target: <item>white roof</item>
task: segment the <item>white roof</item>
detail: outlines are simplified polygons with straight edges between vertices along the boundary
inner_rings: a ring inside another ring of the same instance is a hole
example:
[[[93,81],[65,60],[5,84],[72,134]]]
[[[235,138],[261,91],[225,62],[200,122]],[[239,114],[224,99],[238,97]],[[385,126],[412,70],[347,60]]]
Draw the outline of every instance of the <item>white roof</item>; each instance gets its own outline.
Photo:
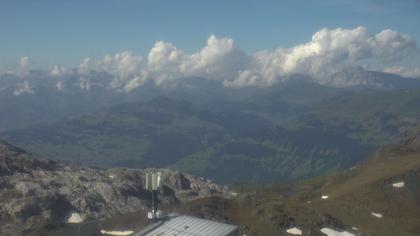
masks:
[[[164,221],[145,234],[140,234],[138,235],[151,236],[210,236],[225,236],[236,235],[238,228],[237,226],[226,224],[194,217],[181,215],[172,217]]]

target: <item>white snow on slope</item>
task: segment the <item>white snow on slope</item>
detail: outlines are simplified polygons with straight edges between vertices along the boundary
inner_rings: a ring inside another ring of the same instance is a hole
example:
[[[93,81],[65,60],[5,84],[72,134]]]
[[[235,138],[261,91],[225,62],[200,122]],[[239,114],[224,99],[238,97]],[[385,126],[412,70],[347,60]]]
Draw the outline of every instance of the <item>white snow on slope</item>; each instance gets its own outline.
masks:
[[[69,214],[69,216],[66,221],[68,223],[79,223],[83,222],[83,218],[80,215],[80,214],[73,212]]]
[[[383,215],[379,213],[371,212],[371,216],[372,215],[378,218],[382,218],[383,216]]]
[[[355,235],[349,232],[345,231],[338,231],[325,227],[320,230],[320,231],[328,236],[355,236]]]
[[[101,234],[109,235],[124,236],[130,235],[134,233],[134,231],[111,231],[101,230],[101,232],[100,230]]]
[[[324,195],[320,197],[323,199],[324,199],[324,200],[329,198],[329,196],[328,195]]]
[[[302,230],[299,229],[295,227],[288,229],[285,231],[290,234],[297,235],[302,235]]]
[[[392,186],[395,188],[401,188],[405,186],[405,182],[396,182],[398,183],[394,183]]]

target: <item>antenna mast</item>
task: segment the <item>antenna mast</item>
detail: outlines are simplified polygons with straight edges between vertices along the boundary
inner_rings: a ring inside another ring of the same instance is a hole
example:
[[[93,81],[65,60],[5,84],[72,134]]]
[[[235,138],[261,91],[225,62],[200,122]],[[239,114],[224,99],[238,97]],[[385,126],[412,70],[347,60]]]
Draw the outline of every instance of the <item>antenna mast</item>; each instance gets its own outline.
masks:
[[[158,208],[158,189],[160,188],[161,184],[161,172],[157,172],[155,173],[146,173],[146,182],[145,187],[146,185],[146,190],[150,191],[152,196],[152,211],[148,213],[148,218],[152,220],[162,219],[162,213]]]

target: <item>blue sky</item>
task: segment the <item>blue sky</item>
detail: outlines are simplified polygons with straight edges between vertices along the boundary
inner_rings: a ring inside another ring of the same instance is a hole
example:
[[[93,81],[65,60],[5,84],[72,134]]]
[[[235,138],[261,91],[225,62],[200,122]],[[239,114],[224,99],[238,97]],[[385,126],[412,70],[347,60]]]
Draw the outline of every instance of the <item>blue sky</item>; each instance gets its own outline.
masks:
[[[197,51],[204,46],[209,35],[232,38],[244,51],[251,52],[279,47],[289,47],[309,41],[314,33],[325,27],[330,28],[353,28],[363,24],[372,34],[388,28],[408,34],[418,42],[420,41],[420,0],[391,0],[375,1],[371,0],[337,1],[328,0],[308,1],[299,0],[281,1],[263,1],[213,0],[209,1],[191,0],[140,0],[136,1],[128,0],[69,1],[53,0],[48,1],[40,0],[32,1],[6,0],[0,2],[0,68],[7,68],[17,64],[21,56],[29,56],[36,67],[49,67],[57,63],[69,67],[78,65],[84,57],[98,58],[106,54],[128,50],[144,55],[153,47],[154,42],[161,40],[171,42],[179,48],[187,52]]]

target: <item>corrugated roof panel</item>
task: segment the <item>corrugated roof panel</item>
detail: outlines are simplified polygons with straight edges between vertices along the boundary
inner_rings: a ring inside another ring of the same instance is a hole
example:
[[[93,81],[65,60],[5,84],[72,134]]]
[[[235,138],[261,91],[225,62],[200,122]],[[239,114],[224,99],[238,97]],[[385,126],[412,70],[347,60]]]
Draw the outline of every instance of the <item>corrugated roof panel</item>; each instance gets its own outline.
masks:
[[[237,227],[235,226],[203,219],[187,216],[176,216],[164,222],[159,226],[145,235],[146,236],[179,236],[183,235],[188,236],[228,236],[237,231]]]

